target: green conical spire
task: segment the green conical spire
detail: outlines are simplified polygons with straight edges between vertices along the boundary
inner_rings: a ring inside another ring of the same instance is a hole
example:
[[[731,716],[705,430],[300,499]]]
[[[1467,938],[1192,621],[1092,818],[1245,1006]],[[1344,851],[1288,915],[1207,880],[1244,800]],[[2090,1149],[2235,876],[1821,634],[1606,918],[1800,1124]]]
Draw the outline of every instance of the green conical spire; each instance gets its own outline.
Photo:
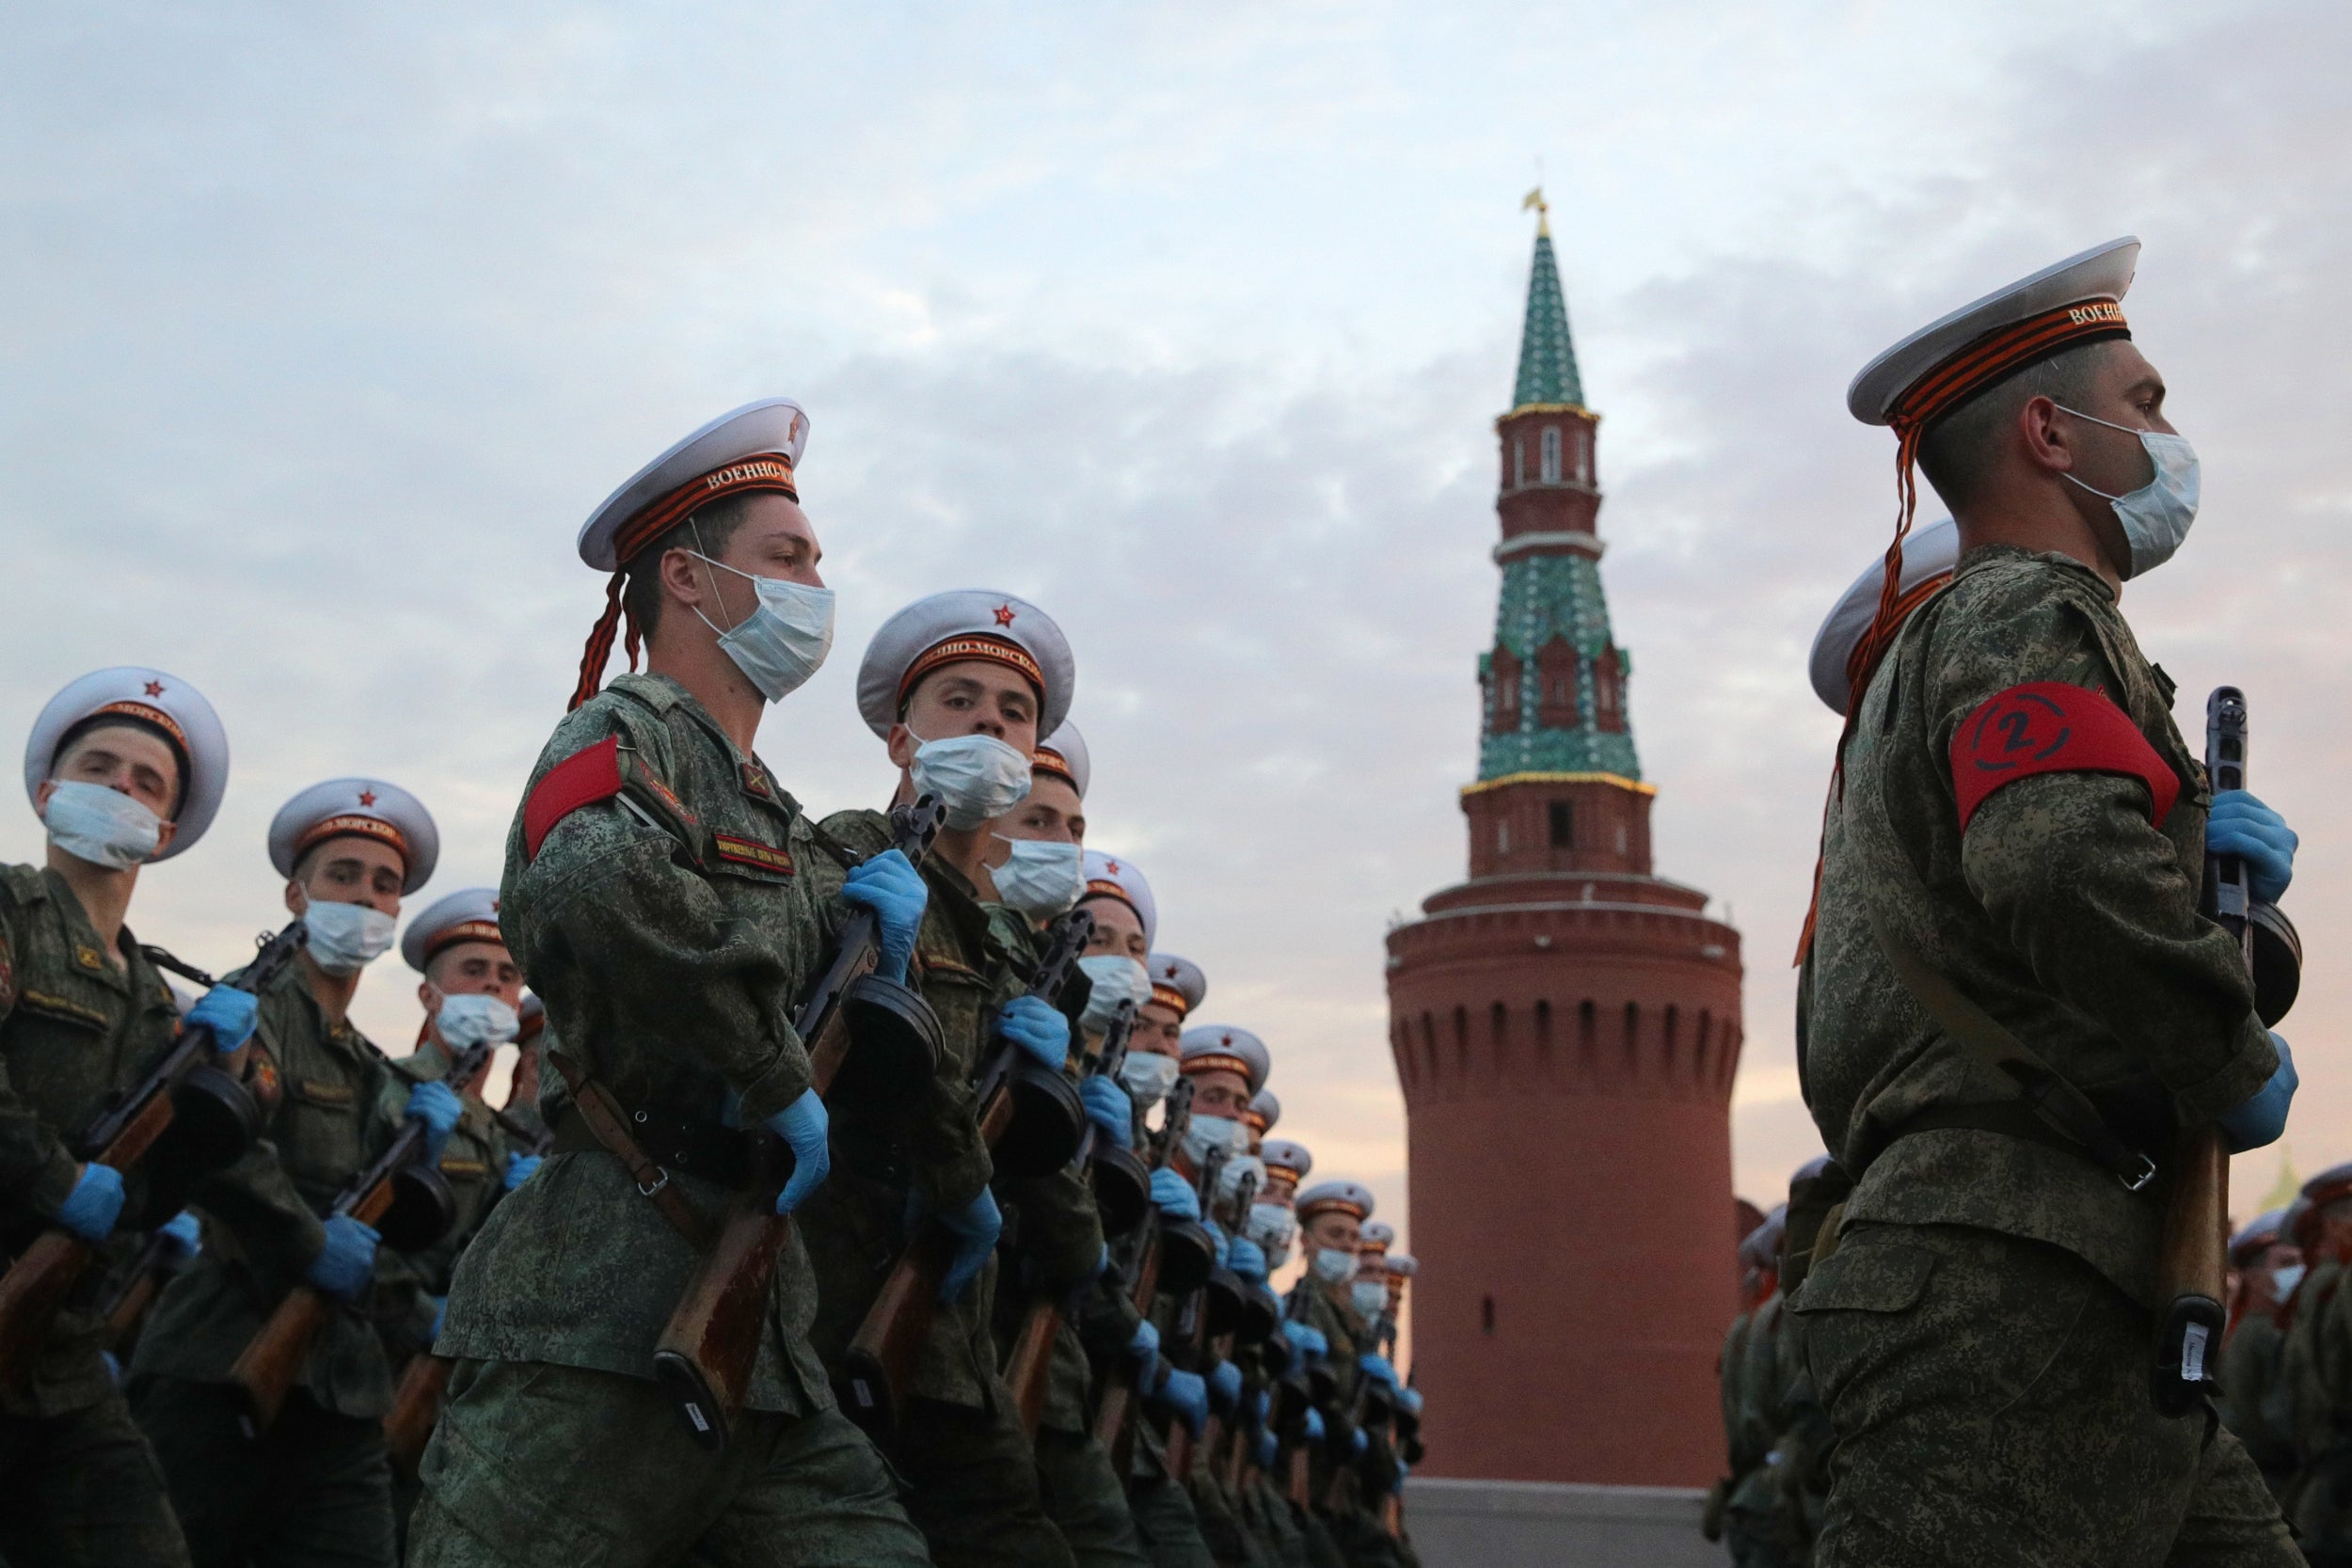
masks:
[[[1548,211],[1539,190],[1530,195],[1529,203],[1539,210],[1539,225],[1534,250],[1513,407],[1534,404],[1583,404],[1583,395],[1573,348],[1562,288],[1549,229]]]

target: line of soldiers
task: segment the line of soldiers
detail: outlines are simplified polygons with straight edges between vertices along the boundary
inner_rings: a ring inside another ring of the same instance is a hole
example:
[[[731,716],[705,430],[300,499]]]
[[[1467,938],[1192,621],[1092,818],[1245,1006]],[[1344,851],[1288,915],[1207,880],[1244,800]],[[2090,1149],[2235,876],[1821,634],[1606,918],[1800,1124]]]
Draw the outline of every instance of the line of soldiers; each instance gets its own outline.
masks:
[[[796,479],[808,428],[800,404],[771,398],[722,416],[645,466],[581,530],[581,558],[612,578],[577,693],[528,781],[498,885],[452,892],[411,919],[400,942],[424,1015],[413,1054],[390,1059],[352,1024],[352,998],[439,858],[433,816],[389,781],[340,777],[288,800],[268,834],[290,920],[245,967],[216,979],[131,935],[127,912],[143,868],[196,843],[221,804],[229,747],[211,705],[178,677],[143,667],[101,670],[60,691],[32,729],[24,780],[50,839],[46,863],[0,870],[0,1563],[35,1564],[824,1564],[1348,1565],[1413,1562],[1398,1504],[1422,1403],[1390,1359],[1410,1260],[1355,1181],[1309,1184],[1309,1151],[1278,1138],[1267,1047],[1247,1029],[1197,1022],[1206,976],[1157,946],[1157,904],[1134,862],[1083,847],[1090,756],[1069,717],[1075,659],[1051,617],[1014,594],[961,590],[918,600],[882,626],[858,673],[860,710],[898,772],[889,808],[811,818],[752,748],[762,713],[806,680],[831,647],[834,607]],[[495,1052],[521,1045],[505,1103],[484,1100]],[[1297,1248],[1306,1265],[1285,1300],[1267,1282]],[[632,673],[601,681],[624,638]]]

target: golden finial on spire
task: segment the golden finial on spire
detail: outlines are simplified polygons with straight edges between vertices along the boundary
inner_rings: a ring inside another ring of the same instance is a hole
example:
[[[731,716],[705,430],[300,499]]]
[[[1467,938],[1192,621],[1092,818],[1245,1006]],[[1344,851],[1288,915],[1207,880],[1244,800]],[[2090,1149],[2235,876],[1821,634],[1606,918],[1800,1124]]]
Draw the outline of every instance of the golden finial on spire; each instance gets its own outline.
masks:
[[[1538,185],[1528,193],[1522,203],[1522,211],[1533,209],[1539,213],[1539,236],[1549,237],[1549,206],[1543,197],[1542,188]]]

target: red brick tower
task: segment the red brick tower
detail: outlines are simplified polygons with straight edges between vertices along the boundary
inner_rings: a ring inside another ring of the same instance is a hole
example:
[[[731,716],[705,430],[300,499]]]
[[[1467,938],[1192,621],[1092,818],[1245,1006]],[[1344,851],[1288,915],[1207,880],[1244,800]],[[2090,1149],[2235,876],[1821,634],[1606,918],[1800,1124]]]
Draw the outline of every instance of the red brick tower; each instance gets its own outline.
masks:
[[[1648,816],[1656,786],[1640,779],[1626,694],[1631,660],[1612,636],[1598,569],[1596,416],[1584,406],[1546,217],[1538,230],[1514,407],[1499,420],[1502,593],[1495,646],[1479,660],[1484,716],[1479,780],[1461,791],[1470,831],[1469,880],[1438,892],[1387,939],[1391,1046],[1407,1106],[1411,1240],[1422,1265],[1413,1287],[1413,1372],[1427,1397],[1425,1474],[1465,1479],[1699,1486],[1720,1474],[1723,1436],[1713,1362],[1736,1305],[1727,1105],[1741,1040],[1740,936],[1705,913],[1706,894],[1653,876]]]

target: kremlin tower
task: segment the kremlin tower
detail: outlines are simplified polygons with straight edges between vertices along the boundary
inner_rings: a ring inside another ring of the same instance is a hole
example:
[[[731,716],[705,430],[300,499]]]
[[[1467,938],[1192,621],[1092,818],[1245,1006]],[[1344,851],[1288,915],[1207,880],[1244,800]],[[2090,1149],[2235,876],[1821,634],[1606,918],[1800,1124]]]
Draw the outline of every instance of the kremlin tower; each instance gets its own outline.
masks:
[[[1470,837],[1468,879],[1436,893],[1387,939],[1391,1048],[1407,1108],[1412,1241],[1422,1266],[1413,1287],[1413,1372],[1427,1396],[1425,1475],[1464,1479],[1701,1487],[1721,1473],[1724,1451],[1714,1360],[1736,1305],[1727,1105],[1741,1042],[1740,935],[1706,914],[1707,894],[1653,875],[1649,816],[1657,785],[1642,780],[1628,699],[1631,657],[1613,639],[1601,582],[1595,414],[1585,406],[1546,214],[1537,232],[1513,407],[1498,420],[1501,597],[1494,643],[1478,660],[1483,721],[1477,781],[1460,791]]]

